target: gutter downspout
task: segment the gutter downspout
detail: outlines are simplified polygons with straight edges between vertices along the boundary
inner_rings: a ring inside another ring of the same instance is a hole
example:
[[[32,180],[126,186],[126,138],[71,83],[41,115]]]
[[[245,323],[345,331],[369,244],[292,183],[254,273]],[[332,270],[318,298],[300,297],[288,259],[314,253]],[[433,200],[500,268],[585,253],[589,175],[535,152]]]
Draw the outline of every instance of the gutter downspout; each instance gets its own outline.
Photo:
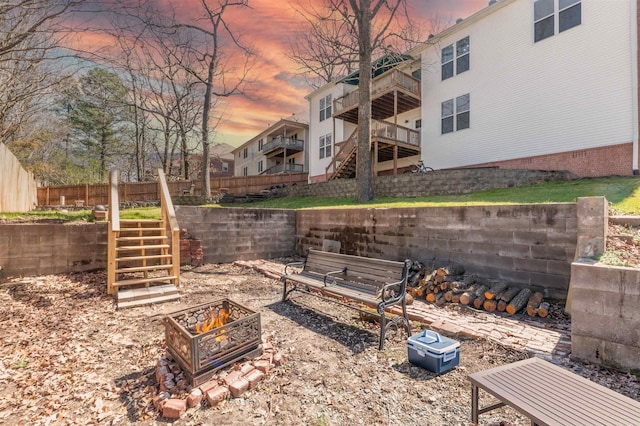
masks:
[[[639,117],[639,110],[638,105],[640,94],[638,80],[638,57],[640,53],[638,49],[638,22],[640,18],[638,15],[638,0],[630,2],[630,29],[631,41],[630,45],[631,49],[631,67],[632,101],[633,142],[632,157],[632,169],[633,175],[639,175]]]

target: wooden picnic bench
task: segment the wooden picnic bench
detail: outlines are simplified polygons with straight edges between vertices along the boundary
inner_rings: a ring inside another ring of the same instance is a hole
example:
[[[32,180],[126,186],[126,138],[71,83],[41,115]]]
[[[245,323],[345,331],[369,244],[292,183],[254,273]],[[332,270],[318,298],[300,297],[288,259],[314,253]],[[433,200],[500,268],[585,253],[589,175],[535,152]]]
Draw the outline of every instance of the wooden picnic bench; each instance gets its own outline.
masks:
[[[549,425],[602,426],[640,426],[640,402],[634,400],[539,358],[531,358],[469,375],[472,386],[472,399],[471,420],[477,424],[479,415],[503,406],[508,405],[530,418],[532,425],[543,426]],[[497,398],[500,402],[484,408],[479,408],[479,388]]]
[[[398,327],[401,323],[410,337],[411,331],[406,306],[406,291],[407,279],[411,261],[400,262],[327,252],[310,249],[305,261],[286,264],[281,280],[283,284],[283,301],[287,300],[288,295],[294,291],[300,291],[356,309],[364,310],[362,305],[374,308],[380,316],[380,331],[379,350],[383,349],[387,330],[392,327]],[[395,305],[401,305],[403,314],[387,319],[384,310]]]

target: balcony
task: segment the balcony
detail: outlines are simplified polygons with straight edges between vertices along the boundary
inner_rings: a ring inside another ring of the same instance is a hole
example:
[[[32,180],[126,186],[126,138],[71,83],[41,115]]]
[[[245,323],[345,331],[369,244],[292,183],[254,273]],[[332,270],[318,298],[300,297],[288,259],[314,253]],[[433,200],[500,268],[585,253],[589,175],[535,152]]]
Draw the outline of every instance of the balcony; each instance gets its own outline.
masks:
[[[264,155],[270,158],[275,157],[284,157],[304,150],[304,141],[287,137],[279,136],[263,145],[262,151]]]
[[[304,165],[300,164],[291,164],[287,163],[285,164],[280,164],[273,166],[266,170],[260,173],[262,175],[266,175],[284,173],[300,173],[304,172]]]
[[[398,114],[420,107],[421,103],[420,80],[395,69],[372,80],[371,99],[371,105],[372,119],[383,120]],[[333,101],[333,117],[352,123],[357,124],[358,118],[359,90],[357,89]]]

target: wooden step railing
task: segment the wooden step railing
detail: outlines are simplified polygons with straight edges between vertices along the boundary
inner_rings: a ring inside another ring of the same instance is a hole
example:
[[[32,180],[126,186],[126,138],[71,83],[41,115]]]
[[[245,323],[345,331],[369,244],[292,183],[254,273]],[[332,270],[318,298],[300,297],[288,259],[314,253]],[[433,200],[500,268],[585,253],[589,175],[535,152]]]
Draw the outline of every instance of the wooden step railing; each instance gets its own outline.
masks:
[[[177,220],[174,207],[171,198],[163,169],[158,169],[158,181],[160,186],[159,191],[161,199],[161,219],[164,226],[171,233],[171,251],[173,268],[172,269],[172,275],[176,277],[174,285],[179,286],[180,266],[180,229]]]
[[[357,136],[358,129],[356,128],[347,140],[343,142],[336,144],[337,149],[331,161],[325,170],[325,176],[326,180],[333,178],[343,162],[350,157],[352,153],[357,147],[357,143],[358,137]]]

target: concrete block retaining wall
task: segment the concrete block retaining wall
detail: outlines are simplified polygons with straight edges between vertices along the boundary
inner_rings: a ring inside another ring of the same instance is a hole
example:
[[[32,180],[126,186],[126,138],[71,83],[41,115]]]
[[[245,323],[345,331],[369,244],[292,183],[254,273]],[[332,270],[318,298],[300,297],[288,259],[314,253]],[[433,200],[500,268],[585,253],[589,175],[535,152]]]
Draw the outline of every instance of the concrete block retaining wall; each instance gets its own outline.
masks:
[[[379,176],[373,179],[375,196],[406,197],[415,197],[433,195],[462,194],[486,190],[531,185],[549,181],[568,180],[571,175],[567,172],[528,170],[515,170],[491,168],[480,168],[476,169],[440,170],[424,174],[405,174],[393,176]],[[298,197],[355,197],[356,187],[356,179],[339,179],[310,185],[299,185],[280,190],[282,194]]]
[[[566,299],[571,266],[576,250],[576,204],[568,204],[423,208],[379,209],[335,209],[299,211],[297,217],[297,252],[302,255],[308,247],[321,247],[324,239],[340,241],[343,253],[397,260],[408,258],[428,262],[434,259],[440,262],[456,262],[465,266],[467,272],[504,280],[543,291],[546,297],[554,299]]]
[[[181,228],[187,229],[187,233],[189,237],[201,240],[204,263],[225,263],[237,260],[264,259],[288,256],[293,254],[295,247],[295,232],[296,212],[292,210],[262,209],[208,208],[203,208],[192,206],[176,206],[176,215]]]
[[[106,268],[107,256],[107,225],[105,221],[100,223],[42,224],[0,224],[0,262],[2,276],[29,276]]]
[[[594,363],[626,369],[640,369],[640,269],[601,265],[590,259],[580,259],[572,264],[571,301],[572,334],[571,339],[573,357]]]

